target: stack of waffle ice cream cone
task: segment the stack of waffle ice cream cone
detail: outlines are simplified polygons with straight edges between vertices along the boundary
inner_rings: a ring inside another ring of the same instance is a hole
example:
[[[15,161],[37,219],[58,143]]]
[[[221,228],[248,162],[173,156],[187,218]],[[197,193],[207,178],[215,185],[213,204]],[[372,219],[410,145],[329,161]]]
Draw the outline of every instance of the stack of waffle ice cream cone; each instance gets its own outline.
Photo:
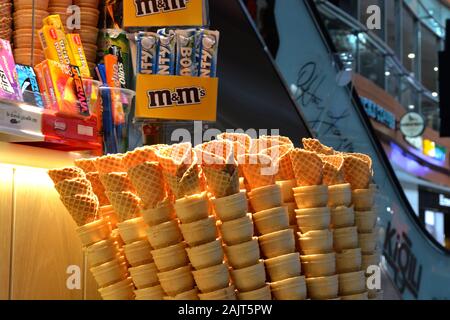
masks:
[[[199,182],[199,169],[193,161],[192,147],[186,143],[170,147],[166,146],[158,149],[156,155],[159,162],[159,171],[158,180],[167,185],[169,199],[176,202],[174,206],[168,198],[159,206],[158,213],[148,214],[150,227],[148,233],[149,241],[155,249],[152,251],[158,271],[157,275],[165,295],[164,300],[198,300],[198,290],[195,286],[195,282],[186,248],[191,246],[203,244],[215,239],[215,230],[210,230],[211,221],[208,217],[208,208],[206,193],[200,193],[201,189]],[[198,230],[202,230],[198,235]],[[186,241],[183,240],[186,235]]]
[[[371,163],[371,159],[364,155],[353,157],[347,154],[335,152],[332,148],[322,145],[317,139],[303,139],[304,148],[317,155],[322,161],[322,174],[323,182],[328,188],[327,208],[315,209],[310,209],[309,213],[315,212],[323,217],[323,224],[328,223],[332,229],[332,244],[335,252],[328,254],[329,261],[335,260],[333,268],[329,263],[329,281],[324,276],[322,280],[306,280],[311,288],[310,295],[314,295],[313,290],[321,294],[318,290],[321,286],[321,281],[330,286],[335,284],[337,278],[339,285],[337,289],[341,300],[354,299],[367,299],[364,273],[361,269],[361,249],[359,245],[357,229],[355,225],[355,215],[352,203],[352,186],[364,185],[364,181],[370,181],[370,167],[362,165],[360,159]],[[314,260],[324,259],[325,255],[302,256],[304,267]],[[298,219],[300,227],[302,222],[306,222],[308,218]],[[309,209],[304,209],[302,213],[307,213]],[[325,261],[321,262],[325,267]],[[350,161],[346,164],[348,157]],[[331,213],[330,218],[327,217]]]
[[[380,255],[377,249],[378,229],[376,225],[377,221],[377,214],[374,205],[374,198],[376,191],[376,186],[370,183],[372,179],[372,160],[367,155],[350,153],[351,154],[344,154],[344,174],[345,180],[352,186],[351,197],[354,208],[355,227],[357,231],[358,242],[360,247],[361,267],[357,276],[365,281],[364,274],[368,277],[367,268],[372,265],[379,265]],[[349,299],[356,297],[360,299],[377,299],[382,292],[375,290],[364,290],[364,292],[357,292],[350,296]],[[344,279],[341,281],[348,281],[348,279]]]
[[[338,297],[338,279],[336,275],[335,264],[335,255],[333,251],[333,232],[329,229],[330,223],[330,212],[327,206],[328,196],[327,186],[322,184],[323,178],[322,161],[315,151],[300,149],[294,149],[291,153],[291,160],[297,186],[293,190],[295,199],[298,209],[295,210],[297,223],[299,230],[298,234],[301,257],[301,264],[306,280],[308,295],[310,299],[333,299]]]
[[[256,241],[256,252],[255,249],[255,243],[252,239],[253,233],[253,227],[251,219],[247,214],[247,201],[245,192],[240,192],[239,187],[239,173],[237,164],[234,157],[234,146],[232,142],[227,140],[218,140],[201,145],[196,148],[196,152],[208,185],[214,210],[215,216],[218,220],[221,238],[216,240],[217,244],[215,249],[220,260],[214,261],[218,265],[223,264],[224,254],[223,250],[227,251],[227,261],[233,274],[236,269],[245,267],[259,260],[259,249]],[[230,285],[229,274],[227,274],[228,283],[223,282],[224,286],[211,292],[202,292],[199,299],[206,300],[236,300],[235,285]],[[222,240],[225,245],[222,249]]]
[[[96,159],[95,165],[99,173],[99,178],[105,188],[106,194],[117,216],[117,231],[124,244],[123,249],[126,258],[129,265],[129,270],[133,284],[133,288],[136,299],[142,300],[153,299],[161,299],[162,295],[157,294],[162,292],[153,288],[158,285],[156,274],[156,268],[153,262],[153,257],[151,253],[153,249],[146,236],[147,226],[141,214],[141,200],[137,192],[127,171],[134,172],[127,164],[140,165],[140,162],[147,160],[146,158],[140,158],[138,152],[122,155],[110,155],[101,157]]]
[[[275,183],[279,170],[279,164],[280,152],[269,152],[269,150],[275,151],[272,141],[265,140],[265,136],[253,141],[250,153],[244,155],[239,158],[239,165],[242,165],[242,170],[247,183],[251,190],[248,195],[253,212],[253,218],[257,232],[259,236],[258,240],[262,254],[265,260],[260,260],[259,264],[253,266],[254,272],[260,272],[261,284],[266,285],[266,290],[270,289],[273,298],[279,300],[298,300],[306,298],[306,287],[301,272],[299,255],[296,251],[294,232],[289,226],[289,218],[287,207],[283,205],[281,186]],[[264,276],[263,269],[267,269],[269,284],[263,284]]]
[[[79,168],[75,167],[56,170],[50,170],[49,175],[54,182],[56,190],[60,193],[62,201],[78,225],[77,232],[85,249],[90,267],[98,286],[103,299],[131,299],[134,297],[133,292],[134,287],[127,273],[127,265],[124,258],[119,249],[117,241],[112,237],[111,230],[111,226],[108,220],[98,216],[98,213],[104,211],[99,208],[99,203],[97,197],[94,193],[90,182],[86,178],[85,172]]]
[[[164,281],[160,284],[158,277],[158,272],[163,272],[170,269],[184,266],[187,259],[186,255],[183,251],[183,245],[181,248],[177,247],[182,239],[175,216],[173,205],[168,201],[163,178],[162,169],[158,162],[153,148],[141,148],[126,154],[124,158],[124,164],[127,168],[130,180],[141,200],[142,219],[147,226],[147,236],[146,241],[151,249],[151,254],[153,261],[131,268],[130,272],[137,288],[136,292],[136,300],[160,300],[167,296],[167,286]],[[182,253],[171,261],[169,257],[172,254],[177,255],[178,251]],[[184,298],[189,299],[189,295]]]

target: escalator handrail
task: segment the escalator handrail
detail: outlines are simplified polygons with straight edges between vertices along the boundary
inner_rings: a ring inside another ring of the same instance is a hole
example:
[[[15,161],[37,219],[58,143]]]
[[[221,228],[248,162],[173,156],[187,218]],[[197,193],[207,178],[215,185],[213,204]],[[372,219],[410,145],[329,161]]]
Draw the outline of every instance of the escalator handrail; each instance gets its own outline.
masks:
[[[363,124],[369,132],[370,138],[379,157],[383,159],[382,165],[383,165],[389,179],[395,185],[397,194],[410,217],[416,226],[430,243],[434,247],[443,254],[450,257],[450,249],[446,248],[441,244],[428,232],[415,213],[408,199],[407,199],[402,187],[393,169],[385,152],[384,152],[380,142],[376,137],[375,131],[365,111],[358,94],[352,84],[350,82],[348,88],[352,95],[352,99],[355,104],[357,112],[361,119]],[[336,48],[322,20],[313,0],[304,0],[311,15],[314,18],[316,25],[320,31],[324,41],[329,50],[336,56],[337,52]],[[341,61],[336,61],[337,64],[341,66]]]

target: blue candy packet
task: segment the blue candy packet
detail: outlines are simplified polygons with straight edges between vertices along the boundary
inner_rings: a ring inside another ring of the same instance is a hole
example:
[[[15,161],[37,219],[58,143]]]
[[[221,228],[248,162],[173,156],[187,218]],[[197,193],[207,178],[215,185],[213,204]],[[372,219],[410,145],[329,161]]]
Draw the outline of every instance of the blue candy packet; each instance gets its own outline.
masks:
[[[139,32],[136,39],[137,45],[137,73],[146,74],[156,74],[158,70],[158,56],[159,38],[157,34],[152,32]]]
[[[185,76],[193,76],[195,77],[199,75],[198,63],[200,55],[200,47],[199,43],[200,37],[200,33],[195,29],[187,29],[183,30],[175,30],[177,51],[176,64],[176,75]]]
[[[161,29],[157,32],[159,39],[158,57],[157,70],[157,74],[162,75],[175,75],[176,51],[176,40],[175,31],[170,29]]]
[[[44,103],[41,94],[39,86],[36,75],[32,67],[24,65],[16,64],[16,69],[18,76],[19,85],[25,102],[29,103],[36,106],[40,108],[44,108]]]
[[[200,39],[201,37],[200,44],[199,73],[199,77],[216,77],[217,73],[217,67],[218,51],[220,34],[219,31],[207,30],[205,29],[201,31]]]

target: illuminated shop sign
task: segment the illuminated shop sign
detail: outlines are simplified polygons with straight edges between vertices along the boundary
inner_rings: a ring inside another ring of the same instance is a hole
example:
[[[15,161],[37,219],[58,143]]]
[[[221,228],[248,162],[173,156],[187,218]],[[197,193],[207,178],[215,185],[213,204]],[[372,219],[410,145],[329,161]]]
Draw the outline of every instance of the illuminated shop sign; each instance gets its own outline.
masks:
[[[425,155],[441,162],[445,162],[447,150],[446,147],[440,145],[429,139],[425,139],[421,136],[412,138],[405,137],[405,140],[413,147],[421,152]]]
[[[412,146],[416,149],[422,151],[423,149],[423,137],[421,136],[412,138],[408,137],[405,137],[405,140]]]
[[[400,119],[399,126],[401,133],[406,137],[414,138],[415,137],[421,136],[424,132],[426,125],[425,126],[425,121],[422,115],[416,112],[408,112]]]
[[[447,198],[445,195],[441,194],[439,196],[439,205],[443,207],[450,207],[450,198]]]
[[[393,130],[397,129],[396,128],[396,119],[394,114],[386,110],[371,100],[364,97],[361,97],[360,99],[363,105],[368,116],[378,122],[384,125]]]
[[[433,141],[424,138],[423,143],[423,151],[422,149],[423,154],[439,161],[443,162],[446,160],[446,156],[447,150],[445,147],[438,144]]]

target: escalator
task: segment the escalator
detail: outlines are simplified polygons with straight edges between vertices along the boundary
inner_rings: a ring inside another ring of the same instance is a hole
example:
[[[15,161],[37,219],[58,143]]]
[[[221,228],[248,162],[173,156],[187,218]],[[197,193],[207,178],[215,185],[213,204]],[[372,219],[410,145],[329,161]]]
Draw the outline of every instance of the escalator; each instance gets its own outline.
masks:
[[[314,135],[326,144],[342,151],[367,153],[372,157],[375,175],[374,180],[378,187],[376,202],[380,217],[380,229],[379,248],[382,253],[383,287],[385,298],[420,299],[450,299],[450,252],[444,248],[427,232],[414,213],[376,136],[360,101],[351,84],[351,74],[342,64],[311,0],[275,0],[266,2],[273,3],[272,16],[276,30],[270,29],[272,36],[277,34],[276,49],[269,43],[270,51],[259,34],[242,0],[209,0],[211,27],[221,30],[220,61],[220,84],[217,128],[221,130],[229,128],[257,129],[280,129],[280,134],[289,136],[298,145],[301,138]]]

